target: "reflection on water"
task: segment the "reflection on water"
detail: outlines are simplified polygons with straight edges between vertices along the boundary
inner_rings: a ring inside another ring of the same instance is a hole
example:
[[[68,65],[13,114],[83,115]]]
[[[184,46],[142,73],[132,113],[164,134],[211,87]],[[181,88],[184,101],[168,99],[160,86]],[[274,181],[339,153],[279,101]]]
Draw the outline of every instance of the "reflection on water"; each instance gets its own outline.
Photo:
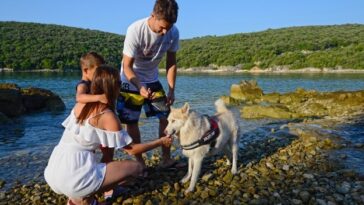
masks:
[[[49,89],[59,95],[65,103],[66,111],[58,113],[42,112],[28,114],[14,120],[14,124],[0,125],[0,178],[7,181],[8,186],[20,176],[26,181],[33,180],[43,180],[42,173],[51,151],[60,138],[63,131],[61,123],[69,113],[75,103],[75,86],[80,77],[80,72],[51,73],[53,72],[27,73],[8,73],[0,72],[0,83],[15,83],[22,87],[37,87]],[[242,74],[224,75],[191,74],[177,76],[175,107],[181,106],[186,102],[190,103],[191,108],[205,114],[211,115],[215,112],[214,103],[220,96],[229,94],[231,84],[236,84],[243,80],[256,80],[265,93],[276,92],[289,92],[301,87],[309,90],[313,89],[321,91],[352,90],[364,89],[364,74]],[[241,147],[253,142],[261,140],[271,134],[272,130],[277,130],[286,121],[264,120],[244,120],[240,119],[239,124],[241,131]],[[140,121],[141,125],[142,140],[147,141],[158,137],[158,120],[142,117]],[[349,141],[363,143],[364,129],[363,123],[342,128]],[[363,150],[347,152],[364,159]],[[165,76],[161,76],[161,82],[166,88],[166,81]],[[235,108],[234,112],[239,119],[239,110]],[[363,161],[352,161],[359,164]]]
[[[0,146],[7,144],[11,145],[10,146],[15,143],[18,139],[23,137],[24,135],[24,129],[25,131],[24,123],[19,119],[17,119],[13,121],[13,122],[1,125],[0,126]],[[3,150],[2,150],[3,152],[5,151]]]

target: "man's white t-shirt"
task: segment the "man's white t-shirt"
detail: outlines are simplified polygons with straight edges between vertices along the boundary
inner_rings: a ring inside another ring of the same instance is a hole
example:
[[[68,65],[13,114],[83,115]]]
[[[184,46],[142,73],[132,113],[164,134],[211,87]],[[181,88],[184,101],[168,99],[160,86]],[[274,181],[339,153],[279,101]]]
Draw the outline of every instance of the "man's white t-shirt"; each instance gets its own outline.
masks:
[[[173,25],[169,31],[164,35],[160,35],[152,31],[148,25],[149,17],[137,21],[132,24],[128,27],[124,43],[123,54],[134,59],[133,69],[136,75],[142,83],[147,83],[154,82],[158,81],[158,66],[163,56],[167,52],[176,52],[179,48],[179,32],[177,28]],[[128,82],[126,77],[123,72],[123,68],[121,65],[121,80],[124,82]]]

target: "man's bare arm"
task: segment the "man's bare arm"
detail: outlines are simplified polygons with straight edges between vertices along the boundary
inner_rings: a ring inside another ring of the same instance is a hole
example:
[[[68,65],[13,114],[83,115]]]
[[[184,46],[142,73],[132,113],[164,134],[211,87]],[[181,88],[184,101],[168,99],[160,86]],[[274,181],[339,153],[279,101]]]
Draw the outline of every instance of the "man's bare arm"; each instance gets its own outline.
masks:
[[[171,105],[173,104],[175,99],[174,94],[175,86],[177,71],[176,56],[176,52],[167,52],[166,65],[166,71],[167,79],[169,90],[167,96],[167,104]]]
[[[133,69],[134,58],[128,57],[130,56],[123,55],[123,71],[125,75],[129,82],[130,82],[137,88],[140,93],[140,95],[144,97],[145,98],[149,98],[151,94],[143,85],[141,85],[140,81],[135,74],[134,70]]]

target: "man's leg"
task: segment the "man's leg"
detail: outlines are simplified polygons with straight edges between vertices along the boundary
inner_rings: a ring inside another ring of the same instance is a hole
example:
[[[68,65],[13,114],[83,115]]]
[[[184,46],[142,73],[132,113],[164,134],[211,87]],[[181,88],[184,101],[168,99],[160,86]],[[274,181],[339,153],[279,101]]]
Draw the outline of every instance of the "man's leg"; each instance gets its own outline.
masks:
[[[132,124],[128,124],[126,125],[126,129],[128,133],[133,140],[133,143],[137,144],[141,143],[141,139],[140,132],[138,125],[138,123],[134,123]],[[142,154],[136,154],[135,156],[137,161],[141,163],[143,166],[144,169],[146,167],[143,157],[142,159]]]

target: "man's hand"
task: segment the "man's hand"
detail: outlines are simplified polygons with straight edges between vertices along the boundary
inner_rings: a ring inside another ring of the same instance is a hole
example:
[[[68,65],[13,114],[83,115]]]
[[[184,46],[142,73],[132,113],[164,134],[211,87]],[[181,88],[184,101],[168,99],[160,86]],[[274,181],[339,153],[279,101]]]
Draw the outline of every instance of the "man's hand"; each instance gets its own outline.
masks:
[[[167,102],[166,103],[168,106],[173,105],[175,99],[174,92],[174,91],[169,90],[168,94],[167,95]]]
[[[153,93],[149,87],[148,90],[145,86],[141,86],[139,92],[141,96],[147,99],[153,99],[154,95],[154,91]]]

